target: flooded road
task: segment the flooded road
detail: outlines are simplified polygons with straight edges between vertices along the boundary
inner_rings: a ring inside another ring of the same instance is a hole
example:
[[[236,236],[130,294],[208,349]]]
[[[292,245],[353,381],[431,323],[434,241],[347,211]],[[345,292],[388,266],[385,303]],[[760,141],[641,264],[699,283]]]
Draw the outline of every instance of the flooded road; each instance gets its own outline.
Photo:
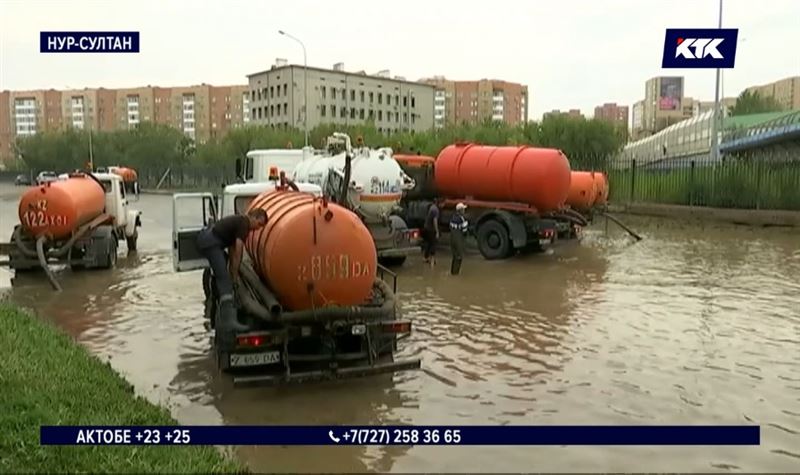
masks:
[[[624,447],[242,447],[236,453],[256,471],[350,472],[355,471],[435,472],[604,471],[757,471],[790,472],[800,471],[800,232],[722,226],[706,227],[655,220],[625,218],[646,239],[636,244],[612,226],[596,225],[580,244],[560,247],[552,255],[534,255],[501,262],[488,262],[475,255],[465,260],[461,276],[451,278],[444,254],[437,269],[425,268],[417,257],[400,269],[399,298],[404,315],[414,320],[414,334],[401,345],[401,357],[421,357],[423,370],[360,380],[272,389],[234,389],[208,356],[209,338],[202,325],[202,292],[199,273],[174,274],[170,255],[171,197],[146,195],[134,206],[144,211],[138,255],[119,258],[119,268],[111,272],[59,273],[64,292],[54,293],[43,278],[18,278],[11,299],[47,317],[120,371],[145,397],[169,407],[182,424],[761,424],[761,447],[700,447],[696,448]],[[17,219],[15,190],[3,184],[0,194],[0,234],[6,239]],[[9,275],[0,269],[0,286]]]

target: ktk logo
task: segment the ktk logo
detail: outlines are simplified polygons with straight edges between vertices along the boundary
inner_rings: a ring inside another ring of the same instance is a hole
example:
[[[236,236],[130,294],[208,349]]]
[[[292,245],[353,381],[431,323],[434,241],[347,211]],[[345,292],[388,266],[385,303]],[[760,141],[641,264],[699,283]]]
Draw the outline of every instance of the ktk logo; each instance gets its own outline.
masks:
[[[700,38],[696,39],[692,38],[678,38],[677,41],[678,46],[676,50],[676,57],[681,56],[688,59],[692,59],[703,58],[709,56],[719,59],[724,58],[717,48],[725,40],[721,38]],[[694,48],[694,54],[692,51]]]
[[[662,63],[663,68],[734,68],[738,29],[667,29],[666,31]]]

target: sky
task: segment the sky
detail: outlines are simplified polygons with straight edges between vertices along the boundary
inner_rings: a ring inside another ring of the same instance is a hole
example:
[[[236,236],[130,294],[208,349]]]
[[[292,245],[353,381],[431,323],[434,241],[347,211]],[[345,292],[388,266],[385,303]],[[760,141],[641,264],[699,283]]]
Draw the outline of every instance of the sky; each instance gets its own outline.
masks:
[[[302,47],[277,32],[282,29],[305,42],[309,65],[328,68],[343,61],[346,70],[373,73],[386,69],[411,81],[440,74],[455,80],[500,79],[529,85],[529,119],[539,119],[545,111],[577,108],[591,118],[595,106],[607,102],[629,105],[644,98],[644,82],[659,74],[685,76],[685,95],[702,100],[714,100],[715,70],[663,70],[661,65],[665,28],[715,28],[718,22],[719,0],[499,0],[469,3],[452,0],[404,0],[399,2],[354,0],[332,2],[297,0],[0,0],[0,90],[100,87],[115,88],[155,85],[166,87],[205,83],[215,85],[246,84],[248,74],[268,69],[278,57],[302,65]],[[737,96],[744,88],[800,74],[800,0],[723,0],[723,28],[740,28],[735,68],[723,72],[723,96]],[[40,54],[39,31],[140,31],[142,52],[135,54]]]

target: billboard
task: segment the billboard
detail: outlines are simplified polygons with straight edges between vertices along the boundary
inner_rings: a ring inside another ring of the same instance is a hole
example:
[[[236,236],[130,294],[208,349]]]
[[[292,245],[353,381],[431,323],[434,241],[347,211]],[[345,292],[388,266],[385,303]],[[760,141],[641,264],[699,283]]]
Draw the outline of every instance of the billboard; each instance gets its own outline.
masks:
[[[680,106],[680,102],[683,95],[683,77],[662,77],[660,82],[659,101],[659,110],[677,110]]]

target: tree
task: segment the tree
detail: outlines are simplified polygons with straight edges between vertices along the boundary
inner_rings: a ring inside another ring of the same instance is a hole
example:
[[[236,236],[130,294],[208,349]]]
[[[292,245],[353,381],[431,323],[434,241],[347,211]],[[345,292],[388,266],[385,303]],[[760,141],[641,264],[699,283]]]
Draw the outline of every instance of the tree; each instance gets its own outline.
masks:
[[[733,116],[773,112],[778,112],[784,110],[783,106],[772,96],[763,96],[756,92],[752,92],[745,90],[738,97],[735,105],[729,108],[729,115]]]

